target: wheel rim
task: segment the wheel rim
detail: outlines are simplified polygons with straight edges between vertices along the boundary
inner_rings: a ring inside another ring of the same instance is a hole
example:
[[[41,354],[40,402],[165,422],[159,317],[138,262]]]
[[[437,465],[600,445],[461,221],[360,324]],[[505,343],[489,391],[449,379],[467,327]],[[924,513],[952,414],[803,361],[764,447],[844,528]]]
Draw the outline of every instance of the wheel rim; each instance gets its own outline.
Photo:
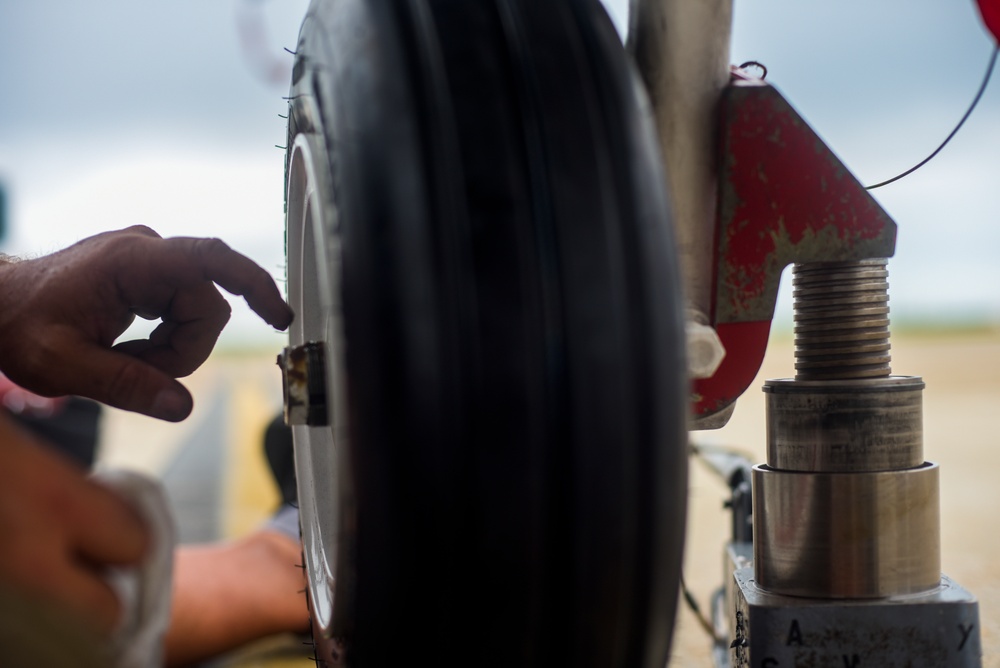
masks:
[[[348,490],[346,432],[343,381],[343,332],[339,304],[340,254],[336,210],[329,198],[329,165],[325,148],[312,135],[298,135],[293,145],[288,169],[287,258],[288,297],[297,317],[290,330],[290,345],[297,346],[309,341],[323,342],[325,348],[328,426],[293,426],[293,432],[303,553],[314,622],[327,638],[342,633],[345,605],[340,594],[346,591],[349,578],[346,565],[339,557],[349,539],[345,535],[343,518],[350,505]]]

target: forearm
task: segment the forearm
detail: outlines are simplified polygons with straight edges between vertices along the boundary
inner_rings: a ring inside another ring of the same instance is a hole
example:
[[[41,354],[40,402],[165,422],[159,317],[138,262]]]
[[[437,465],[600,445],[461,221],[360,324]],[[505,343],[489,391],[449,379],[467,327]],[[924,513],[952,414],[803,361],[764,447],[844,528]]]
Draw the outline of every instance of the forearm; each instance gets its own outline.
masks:
[[[297,565],[300,560],[299,546],[285,536],[265,531],[259,531],[234,543],[181,547],[176,554],[171,625],[165,643],[167,666],[185,665],[211,657],[262,637],[283,632],[303,632],[309,627],[307,607],[304,595],[304,577]]]

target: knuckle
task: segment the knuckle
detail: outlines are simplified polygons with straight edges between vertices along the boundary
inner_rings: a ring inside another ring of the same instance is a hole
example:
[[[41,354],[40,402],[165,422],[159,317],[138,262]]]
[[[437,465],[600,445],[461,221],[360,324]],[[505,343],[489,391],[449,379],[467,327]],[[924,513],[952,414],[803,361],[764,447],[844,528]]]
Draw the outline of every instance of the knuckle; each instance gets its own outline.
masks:
[[[197,239],[194,243],[193,248],[196,255],[202,258],[217,258],[231,252],[230,248],[225,242],[218,238],[213,237]]]
[[[228,304],[221,306],[219,310],[209,319],[205,321],[205,325],[197,332],[195,344],[210,350],[213,348],[219,337],[231,319],[231,309]]]
[[[131,361],[121,364],[106,380],[105,390],[110,397],[120,402],[132,399],[139,396],[143,385],[144,375],[137,363]]]
[[[232,315],[232,307],[228,300],[220,296],[220,302],[217,310],[218,314],[218,322],[223,326],[228,323]]]
[[[142,226],[134,226],[120,232],[108,233],[102,237],[100,246],[97,250],[103,258],[104,262],[111,263],[115,260],[121,261],[123,258],[127,261],[135,256],[137,249],[137,240],[133,231],[137,227],[144,227]]]
[[[144,224],[137,224],[128,227],[121,231],[132,234],[140,234],[144,236],[158,237],[160,236],[156,231]]]

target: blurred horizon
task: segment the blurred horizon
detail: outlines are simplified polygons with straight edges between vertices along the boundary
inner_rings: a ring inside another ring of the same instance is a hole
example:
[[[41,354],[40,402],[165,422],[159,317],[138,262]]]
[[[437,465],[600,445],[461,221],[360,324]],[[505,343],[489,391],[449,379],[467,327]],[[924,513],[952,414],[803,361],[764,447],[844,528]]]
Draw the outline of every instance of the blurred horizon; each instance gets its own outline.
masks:
[[[143,223],[166,235],[217,235],[283,280],[283,152],[273,146],[285,144],[284,102],[294,46],[307,0],[183,0],[155,3],[101,0],[83,5],[67,0],[38,0],[0,5],[0,180],[7,188],[9,234],[0,252],[31,256],[51,252],[98,232]],[[819,5],[788,0],[736,0],[731,62],[757,60],[768,66],[768,76],[864,184],[902,172],[932,152],[957,123],[981,82],[994,43],[980,23],[973,0],[884,0],[876,5],[856,0]],[[889,266],[894,324],[967,327],[1000,325],[1000,265],[992,256],[1000,244],[1000,188],[1000,83],[993,81],[965,127],[936,159],[914,174],[873,194],[900,226],[897,253]],[[225,347],[281,347],[285,338],[259,321],[237,299],[233,319],[220,344]],[[774,331],[790,329],[789,280],[784,280]],[[620,31],[627,23],[627,0],[609,0],[606,4]]]

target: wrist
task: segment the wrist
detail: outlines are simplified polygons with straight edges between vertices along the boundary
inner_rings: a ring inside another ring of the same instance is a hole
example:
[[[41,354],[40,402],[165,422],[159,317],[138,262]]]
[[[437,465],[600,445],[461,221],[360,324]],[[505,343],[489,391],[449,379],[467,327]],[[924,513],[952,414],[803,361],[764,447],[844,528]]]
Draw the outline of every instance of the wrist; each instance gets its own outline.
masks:
[[[18,295],[23,292],[18,275],[18,259],[7,255],[0,254],[0,372],[6,372],[6,361],[15,345],[14,334],[17,330],[15,324],[18,318]]]

